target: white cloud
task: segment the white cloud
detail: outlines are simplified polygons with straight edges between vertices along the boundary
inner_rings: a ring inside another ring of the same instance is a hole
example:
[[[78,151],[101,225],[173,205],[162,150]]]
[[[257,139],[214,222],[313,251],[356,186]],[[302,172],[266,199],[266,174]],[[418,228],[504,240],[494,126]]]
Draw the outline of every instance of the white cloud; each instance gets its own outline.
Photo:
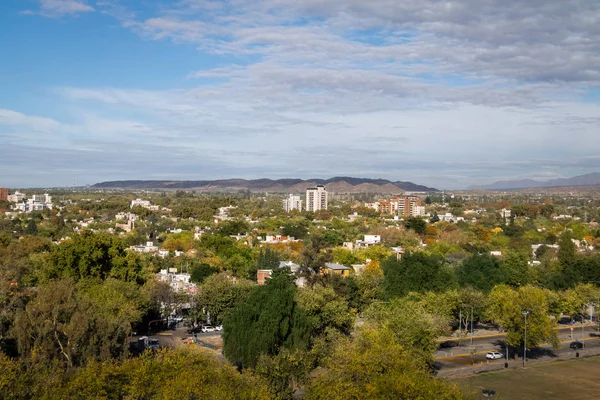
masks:
[[[39,14],[46,17],[52,18],[61,17],[67,15],[77,15],[77,14],[95,11],[93,7],[88,4],[86,0],[38,0],[40,7],[39,11],[26,10],[21,13],[24,14]]]
[[[146,39],[192,44],[213,60],[225,60],[219,67],[188,71],[188,89],[159,90],[71,87],[59,89],[64,106],[79,109],[80,122],[67,124],[0,110],[0,126],[9,126],[12,132],[40,127],[52,133],[67,152],[77,149],[86,154],[102,151],[115,166],[105,165],[100,169],[111,176],[141,178],[137,165],[161,157],[189,157],[170,166],[147,166],[154,176],[219,178],[224,177],[328,177],[332,175],[356,175],[414,181],[439,187],[454,187],[512,177],[564,176],[600,169],[600,159],[594,156],[600,146],[600,105],[581,101],[581,95],[600,85],[600,9],[595,0],[581,0],[575,5],[559,0],[456,0],[426,0],[419,2],[404,0],[277,0],[243,1],[182,0],[167,8],[162,4],[137,13],[113,1],[96,1],[95,7]],[[92,10],[84,1],[47,1],[43,4],[69,3],[75,12]],[[45,13],[68,14],[67,8],[55,7]],[[124,148],[137,156],[122,160]],[[39,149],[40,144],[30,141],[23,144]]]

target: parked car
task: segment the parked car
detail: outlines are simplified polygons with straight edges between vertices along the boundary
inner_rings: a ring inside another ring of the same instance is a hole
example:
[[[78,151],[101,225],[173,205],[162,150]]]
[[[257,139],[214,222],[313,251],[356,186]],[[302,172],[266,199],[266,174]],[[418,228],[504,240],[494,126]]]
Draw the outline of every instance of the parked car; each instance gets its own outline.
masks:
[[[495,351],[491,351],[493,352],[488,352],[486,355],[486,359],[492,360],[499,359],[503,358],[503,357],[502,353]]]
[[[221,331],[223,330],[223,326],[221,325],[217,325],[216,327],[215,325],[215,330],[217,331]]]
[[[583,344],[582,342],[576,341],[571,343],[570,344],[570,348],[573,349],[582,349],[584,345]]]
[[[160,343],[158,339],[150,339],[148,345],[148,349],[153,350],[153,351],[156,350],[160,349],[161,347]]]
[[[208,325],[203,325],[201,329],[203,333],[214,332],[217,330],[212,326]]]

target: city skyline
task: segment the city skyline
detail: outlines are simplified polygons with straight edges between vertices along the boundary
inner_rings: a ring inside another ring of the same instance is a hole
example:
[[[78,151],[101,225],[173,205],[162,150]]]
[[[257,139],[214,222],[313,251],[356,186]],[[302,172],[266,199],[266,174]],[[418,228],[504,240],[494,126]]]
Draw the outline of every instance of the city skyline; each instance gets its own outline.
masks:
[[[140,179],[307,178],[355,176],[407,181],[444,190],[517,178],[550,179],[600,171],[600,70],[600,11],[594,0],[579,1],[576,6],[556,0],[524,3],[493,0],[483,3],[470,0],[409,2],[379,0],[313,1],[265,0],[252,2],[196,0],[152,2],[97,0],[8,0],[0,3],[0,39],[4,52],[0,68],[0,175],[2,187],[80,186],[110,180]]]

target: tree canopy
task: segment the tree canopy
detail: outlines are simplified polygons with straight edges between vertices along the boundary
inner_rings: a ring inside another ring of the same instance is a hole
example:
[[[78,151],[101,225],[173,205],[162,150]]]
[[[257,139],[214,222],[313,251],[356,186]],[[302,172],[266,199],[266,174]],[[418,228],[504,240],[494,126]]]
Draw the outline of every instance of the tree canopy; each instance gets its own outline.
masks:
[[[252,367],[256,365],[260,355],[276,355],[282,347],[303,349],[308,346],[310,331],[310,324],[306,314],[298,305],[295,300],[296,288],[292,280],[286,275],[282,274],[268,280],[264,286],[254,287],[247,300],[239,304],[227,318],[224,323],[223,346],[223,355],[234,364],[243,367]]]

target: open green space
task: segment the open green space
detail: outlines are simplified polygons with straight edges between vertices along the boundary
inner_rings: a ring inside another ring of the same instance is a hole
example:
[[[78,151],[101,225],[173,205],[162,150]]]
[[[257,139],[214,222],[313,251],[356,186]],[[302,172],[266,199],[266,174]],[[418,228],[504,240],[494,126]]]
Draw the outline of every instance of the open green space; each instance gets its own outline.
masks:
[[[472,394],[475,399],[485,398],[482,394],[482,389],[489,389],[497,391],[494,399],[528,400],[545,399],[543,400],[556,399],[566,400],[573,399],[600,399],[600,356],[532,365],[524,369],[513,369],[480,374],[472,377],[462,379],[458,382],[466,393]]]

